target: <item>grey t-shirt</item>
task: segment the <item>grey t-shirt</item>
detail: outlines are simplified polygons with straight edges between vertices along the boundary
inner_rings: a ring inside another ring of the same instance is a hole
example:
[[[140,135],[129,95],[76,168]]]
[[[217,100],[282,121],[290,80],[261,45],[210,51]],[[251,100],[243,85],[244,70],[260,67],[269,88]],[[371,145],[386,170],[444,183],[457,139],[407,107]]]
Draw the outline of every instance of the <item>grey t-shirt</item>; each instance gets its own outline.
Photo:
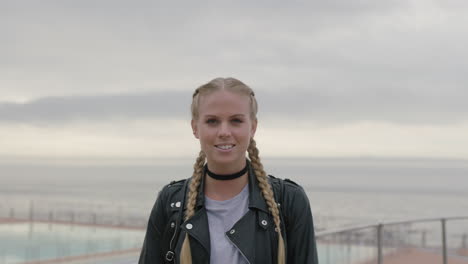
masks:
[[[249,194],[248,189],[248,183],[239,194],[229,200],[221,201],[213,200],[205,196],[205,206],[207,213],[209,225],[211,254],[210,257],[210,263],[213,264],[225,263],[240,264],[247,264],[248,262],[238,249],[228,238],[225,233],[230,230],[239,219],[247,213],[248,209]]]

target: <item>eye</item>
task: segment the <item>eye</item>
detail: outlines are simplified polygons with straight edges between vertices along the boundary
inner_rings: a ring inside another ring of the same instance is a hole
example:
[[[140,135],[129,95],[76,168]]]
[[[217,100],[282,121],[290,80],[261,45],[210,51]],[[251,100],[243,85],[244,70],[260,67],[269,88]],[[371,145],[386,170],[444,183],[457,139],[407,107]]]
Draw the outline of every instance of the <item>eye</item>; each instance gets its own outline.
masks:
[[[243,123],[243,120],[238,118],[234,118],[233,120],[232,118],[232,122],[237,123]]]
[[[208,124],[216,124],[218,122],[217,119],[211,118],[209,119],[207,119],[206,122]]]

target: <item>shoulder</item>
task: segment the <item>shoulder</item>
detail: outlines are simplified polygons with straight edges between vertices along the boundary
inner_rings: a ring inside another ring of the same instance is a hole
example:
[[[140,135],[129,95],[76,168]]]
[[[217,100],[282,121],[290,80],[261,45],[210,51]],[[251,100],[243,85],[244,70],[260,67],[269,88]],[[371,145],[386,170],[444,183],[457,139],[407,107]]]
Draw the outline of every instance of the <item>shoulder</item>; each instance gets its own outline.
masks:
[[[170,210],[170,208],[174,206],[178,201],[181,202],[183,198],[183,192],[185,183],[191,178],[181,180],[173,181],[163,187],[159,192],[152,211]]]
[[[183,180],[172,181],[168,184],[165,185],[161,190],[158,195],[158,199],[166,199],[171,197],[175,195],[177,195],[181,192],[182,192],[185,182],[189,180],[190,179],[181,179]]]
[[[180,179],[182,180],[172,181],[168,184],[164,186],[164,188],[168,188],[173,189],[182,188],[184,184],[187,180],[190,180],[188,179]]]
[[[271,185],[275,194],[275,198],[280,205],[280,209],[285,220],[285,224],[288,228],[292,228],[295,226],[301,226],[308,225],[312,221],[310,205],[309,199],[307,195],[302,186],[293,181],[289,179],[280,179],[273,176],[269,175]]]
[[[270,184],[271,184],[274,191],[290,192],[294,192],[299,190],[303,191],[303,187],[297,183],[287,178],[284,179],[278,178],[272,175],[268,175]]]
[[[165,217],[171,215],[173,211],[179,208],[175,205],[179,202],[179,207],[182,202],[184,186],[185,182],[190,179],[185,179],[183,180],[173,181],[163,187],[159,192],[152,208],[150,216],[151,219],[159,219],[159,221],[164,221],[160,219],[165,219]]]
[[[270,183],[275,194],[275,198],[281,203],[290,208],[300,208],[304,206],[309,206],[309,200],[302,186],[295,182],[289,179],[283,179],[275,177],[268,174]]]
[[[182,196],[181,194],[183,189],[184,184],[187,180],[182,180],[178,181],[173,181],[163,187],[159,192],[155,201],[149,217],[149,222],[156,231],[155,232],[159,235],[163,234],[163,232],[170,217],[172,217],[178,208],[181,206],[180,202],[177,208],[176,203],[177,199]]]

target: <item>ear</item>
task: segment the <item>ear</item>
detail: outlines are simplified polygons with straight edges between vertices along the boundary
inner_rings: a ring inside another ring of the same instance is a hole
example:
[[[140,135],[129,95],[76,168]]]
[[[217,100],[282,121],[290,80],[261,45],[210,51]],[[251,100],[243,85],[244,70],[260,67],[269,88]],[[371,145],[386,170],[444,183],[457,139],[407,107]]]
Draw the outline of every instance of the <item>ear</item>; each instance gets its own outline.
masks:
[[[191,121],[191,125],[193,132],[194,136],[198,139],[199,139],[198,130],[197,123],[196,121],[192,119]]]
[[[254,119],[252,122],[251,134],[251,138],[253,138],[255,134],[257,127],[257,121],[258,123],[257,119]]]

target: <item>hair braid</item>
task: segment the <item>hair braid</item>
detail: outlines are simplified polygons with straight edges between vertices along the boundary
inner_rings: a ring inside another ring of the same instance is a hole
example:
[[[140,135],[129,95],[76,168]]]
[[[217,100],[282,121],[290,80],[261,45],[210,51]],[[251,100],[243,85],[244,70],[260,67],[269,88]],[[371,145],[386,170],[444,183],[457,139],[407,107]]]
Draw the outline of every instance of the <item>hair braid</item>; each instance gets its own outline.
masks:
[[[200,150],[199,156],[198,156],[194,165],[194,170],[189,187],[188,197],[186,202],[187,206],[185,213],[185,220],[186,220],[193,216],[195,212],[195,207],[198,194],[198,189],[202,178],[203,168],[205,161],[206,156],[204,152]],[[181,260],[181,264],[192,264],[192,259],[188,234],[186,234],[182,246],[180,256]]]
[[[277,203],[275,201],[273,192],[269,183],[268,184],[267,176],[259,157],[259,150],[257,149],[255,140],[252,138],[249,145],[248,150],[249,157],[258,182],[263,196],[268,206],[273,218],[278,235],[278,264],[285,264],[285,256],[284,241],[281,232],[281,225],[280,214]]]

